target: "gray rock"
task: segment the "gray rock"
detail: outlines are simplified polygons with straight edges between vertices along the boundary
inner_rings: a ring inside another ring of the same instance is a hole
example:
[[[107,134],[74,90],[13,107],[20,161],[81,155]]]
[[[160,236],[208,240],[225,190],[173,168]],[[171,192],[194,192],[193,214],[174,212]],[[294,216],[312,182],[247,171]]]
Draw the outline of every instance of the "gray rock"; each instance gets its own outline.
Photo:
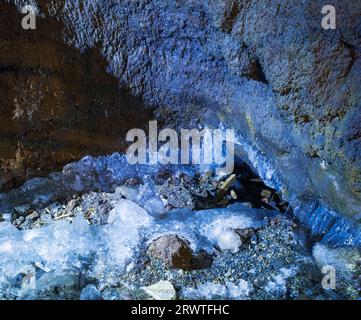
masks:
[[[88,285],[81,291],[80,298],[80,300],[100,300],[101,296],[100,292],[99,291],[96,287],[95,285],[90,285],[92,284]]]
[[[35,286],[28,289],[21,298],[24,299],[29,299],[60,300],[79,299],[80,287],[80,278],[78,274],[70,272],[63,271],[59,272],[47,272],[42,275],[39,279],[36,279]]]
[[[172,284],[168,281],[164,281],[162,280],[150,286],[142,288],[145,292],[156,300],[172,300],[176,299],[176,292]]]
[[[137,189],[125,186],[120,186],[115,189],[115,193],[118,193],[124,196],[126,199],[134,202],[137,198],[138,194],[138,190]]]

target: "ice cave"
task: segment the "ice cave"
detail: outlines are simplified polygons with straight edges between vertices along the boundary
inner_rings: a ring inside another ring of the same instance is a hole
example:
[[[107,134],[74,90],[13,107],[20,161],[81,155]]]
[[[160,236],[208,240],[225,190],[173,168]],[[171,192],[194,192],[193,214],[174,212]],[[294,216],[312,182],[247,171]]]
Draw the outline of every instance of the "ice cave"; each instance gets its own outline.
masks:
[[[236,0],[1,0],[0,7],[0,300],[359,300],[361,294],[361,1],[333,0],[337,22],[332,28],[324,28],[324,1]]]

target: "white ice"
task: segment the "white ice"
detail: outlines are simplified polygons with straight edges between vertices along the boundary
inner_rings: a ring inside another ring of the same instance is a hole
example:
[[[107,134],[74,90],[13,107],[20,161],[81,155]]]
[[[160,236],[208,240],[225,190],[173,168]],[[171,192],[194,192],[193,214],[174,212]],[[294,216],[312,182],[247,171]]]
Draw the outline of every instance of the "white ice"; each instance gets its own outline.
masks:
[[[241,279],[236,283],[229,282],[224,285],[211,282],[201,284],[196,288],[186,288],[182,290],[182,296],[187,299],[228,299],[245,300],[249,299],[249,295],[253,289],[251,285],[246,281]]]
[[[222,209],[216,209],[193,212],[189,210],[181,210],[169,213],[165,218],[155,218],[144,209],[129,200],[120,200],[111,211],[106,225],[89,225],[88,221],[81,215],[75,217],[71,223],[64,220],[55,222],[51,225],[42,228],[20,231],[8,222],[0,223],[0,294],[6,291],[17,274],[21,273],[25,269],[36,266],[46,272],[54,271],[59,272],[71,269],[76,269],[83,273],[85,263],[91,266],[87,271],[88,275],[95,277],[101,282],[116,277],[117,272],[122,273],[125,269],[129,271],[135,263],[141,244],[163,234],[175,233],[190,240],[193,250],[204,249],[212,251],[214,245],[218,244],[224,249],[229,249],[234,251],[239,244],[236,238],[225,236],[225,232],[231,228],[243,228],[258,225],[260,222],[250,218],[250,214],[254,215],[254,211],[250,212],[248,208],[240,205]],[[236,245],[231,244],[234,239]],[[233,286],[232,293],[236,290]]]

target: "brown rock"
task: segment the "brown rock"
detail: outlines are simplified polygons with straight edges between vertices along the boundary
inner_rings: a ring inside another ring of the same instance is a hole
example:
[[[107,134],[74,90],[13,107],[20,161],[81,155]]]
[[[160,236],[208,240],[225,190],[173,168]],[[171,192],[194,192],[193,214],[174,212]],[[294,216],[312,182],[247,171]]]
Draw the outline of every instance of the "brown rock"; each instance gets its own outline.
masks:
[[[176,235],[164,235],[154,240],[149,246],[147,250],[147,253],[150,257],[162,260],[165,265],[170,268],[188,269],[191,268],[192,260],[192,251],[187,240],[183,239]]]
[[[1,101],[0,138],[0,188],[8,190],[35,176],[42,176],[52,171],[60,170],[64,164],[77,160],[88,154],[97,155],[109,154],[113,152],[126,150],[125,137],[128,130],[145,124],[150,116],[140,99],[132,97],[126,90],[119,88],[118,80],[106,72],[106,62],[96,48],[83,52],[64,44],[64,24],[54,17],[48,16],[38,20],[36,30],[25,31],[20,27],[24,15],[19,12],[13,4],[0,2],[0,18],[2,25],[2,31],[0,37],[0,97]]]

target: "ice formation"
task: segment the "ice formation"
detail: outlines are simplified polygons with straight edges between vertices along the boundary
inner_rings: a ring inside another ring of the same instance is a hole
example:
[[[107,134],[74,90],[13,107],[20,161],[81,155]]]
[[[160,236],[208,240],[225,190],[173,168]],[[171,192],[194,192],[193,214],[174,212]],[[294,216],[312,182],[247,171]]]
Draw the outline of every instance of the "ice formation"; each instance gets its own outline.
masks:
[[[187,299],[222,299],[226,298],[238,300],[247,300],[251,291],[252,291],[252,287],[246,280],[240,279],[237,283],[233,283],[229,282],[225,285],[210,282],[199,285],[197,288],[186,288],[182,290],[182,296]]]
[[[228,208],[198,211],[182,210],[172,212],[164,219],[154,217],[135,203],[128,200],[120,200],[110,212],[107,225],[89,225],[88,221],[81,215],[76,216],[71,223],[64,220],[55,222],[51,225],[46,227],[21,231],[17,229],[8,222],[0,223],[0,291],[5,296],[13,295],[21,297],[28,293],[23,284],[18,286],[18,291],[14,289],[13,283],[21,273],[27,276],[31,272],[37,283],[39,274],[54,272],[58,274],[70,270],[76,274],[84,274],[89,277],[96,278],[101,283],[106,282],[125,270],[129,271],[135,264],[138,251],[145,240],[151,241],[151,239],[167,233],[174,233],[182,235],[191,241],[191,246],[195,249],[205,248],[212,252],[214,244],[226,243],[222,247],[228,246],[232,250],[224,238],[224,234],[230,227],[241,228],[260,225],[263,217],[272,214],[266,210],[259,210],[259,216],[252,211],[253,220],[249,217],[250,209],[241,205],[233,205]],[[228,290],[234,295],[241,289],[231,285]],[[87,289],[82,295],[88,296]]]
[[[115,153],[109,156],[95,157],[87,156],[79,161],[66,165],[60,173],[53,173],[47,178],[37,178],[29,180],[21,187],[6,194],[0,194],[0,211],[4,213],[4,218],[8,220],[14,208],[28,203],[33,207],[48,205],[58,199],[63,198],[75,192],[85,192],[93,190],[100,190],[108,192],[112,192],[129,177],[150,177],[144,186],[152,183],[150,179],[160,171],[160,166],[130,165],[123,154]],[[309,227],[314,235],[323,237],[321,242],[346,246],[361,246],[361,229],[354,222],[342,217],[328,209],[320,203],[313,201],[301,201],[294,195],[289,195],[288,200],[295,216],[303,223]],[[142,190],[135,201],[144,205],[155,214],[162,214],[161,199],[155,195],[152,184]],[[197,172],[204,172],[212,168],[212,166],[179,166],[163,166],[162,169],[173,173],[182,172],[193,175]],[[267,171],[269,167],[266,162],[256,157],[258,166]],[[277,178],[274,185],[265,178],[265,182],[281,190],[283,185],[277,184]]]
[[[213,240],[218,245],[221,250],[231,250],[234,254],[242,243],[240,238],[234,230],[235,229],[242,229],[251,227],[255,226],[254,222],[251,218],[243,216],[232,216],[228,218],[222,217],[218,218],[208,225],[205,225],[202,231],[207,238]]]

